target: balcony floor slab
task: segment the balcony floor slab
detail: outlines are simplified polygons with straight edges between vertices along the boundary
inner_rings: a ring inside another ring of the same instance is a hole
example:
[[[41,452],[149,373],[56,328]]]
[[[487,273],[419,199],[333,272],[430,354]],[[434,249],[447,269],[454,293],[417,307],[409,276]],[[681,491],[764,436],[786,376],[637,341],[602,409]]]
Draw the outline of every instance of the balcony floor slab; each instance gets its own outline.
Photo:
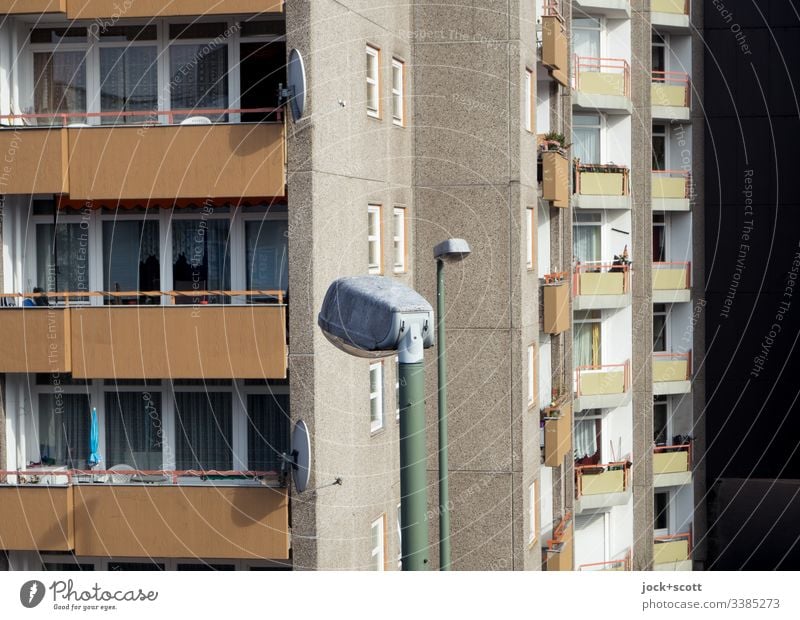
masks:
[[[661,381],[653,383],[653,395],[659,395],[685,394],[691,392],[691,381],[687,380],[681,381]]]
[[[611,114],[628,115],[632,114],[632,103],[630,98],[618,95],[590,94],[573,89],[572,94],[573,107],[590,112],[598,110]]]
[[[693,571],[693,564],[692,560],[683,560],[685,561],[672,562],[659,564],[655,564],[653,567],[654,571]]]
[[[655,12],[651,12],[651,25],[661,30],[668,32],[681,32],[690,30],[690,19],[688,15],[675,13]]]
[[[691,484],[692,480],[692,472],[688,471],[683,472],[677,472],[658,474],[654,474],[653,479],[655,488],[673,487]]]
[[[652,302],[657,304],[674,303],[686,303],[691,301],[691,291],[687,289],[680,290],[653,290],[652,295]]]
[[[573,402],[575,411],[579,411],[593,409],[611,409],[624,406],[631,402],[631,394],[628,392],[623,394],[604,394],[576,396]]]
[[[616,309],[628,307],[631,303],[631,294],[628,293],[620,295],[577,295],[573,301],[573,311],[600,309]]]
[[[689,107],[681,106],[665,106],[653,105],[651,109],[652,120],[671,120],[690,121],[690,111]]]
[[[630,487],[625,492],[591,495],[584,495],[577,499],[574,504],[575,514],[581,514],[585,512],[606,512],[617,506],[624,506],[630,501],[632,496]]]
[[[663,211],[686,212],[691,210],[690,200],[686,198],[652,198],[652,211]]]
[[[575,193],[572,202],[574,208],[590,209],[631,210],[632,206],[631,195],[624,196],[594,195],[579,194]]]

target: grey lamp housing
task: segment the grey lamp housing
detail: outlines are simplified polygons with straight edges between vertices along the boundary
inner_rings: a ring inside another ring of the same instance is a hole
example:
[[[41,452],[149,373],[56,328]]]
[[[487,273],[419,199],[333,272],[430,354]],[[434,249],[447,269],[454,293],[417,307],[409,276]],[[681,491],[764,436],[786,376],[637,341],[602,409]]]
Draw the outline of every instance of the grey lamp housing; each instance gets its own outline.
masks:
[[[336,279],[328,289],[318,317],[318,324],[327,338],[337,347],[353,355],[369,358],[379,358],[396,355],[403,339],[412,328],[421,336],[423,349],[434,346],[434,315],[432,306],[417,292],[392,279],[380,276],[353,276]]]

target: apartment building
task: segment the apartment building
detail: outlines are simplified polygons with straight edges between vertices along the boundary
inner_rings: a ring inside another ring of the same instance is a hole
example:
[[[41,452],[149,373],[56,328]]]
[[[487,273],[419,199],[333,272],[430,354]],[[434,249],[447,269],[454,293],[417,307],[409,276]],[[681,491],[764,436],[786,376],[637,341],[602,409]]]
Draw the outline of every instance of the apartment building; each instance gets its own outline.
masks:
[[[694,417],[703,408],[697,373],[696,288],[703,280],[692,252],[702,212],[696,119],[701,91],[691,78],[700,67],[684,1],[573,0],[446,6],[433,2],[203,2],[134,3],[125,11],[104,0],[0,2],[0,129],[4,307],[0,308],[0,372],[4,373],[0,441],[0,548],[8,568],[160,569],[397,569],[400,564],[397,375],[394,361],[352,359],[332,347],[315,324],[328,284],[343,275],[374,274],[398,279],[435,299],[434,245],[446,237],[464,237],[474,250],[468,260],[446,268],[450,420],[450,502],[453,569],[532,570],[678,569],[698,561],[700,477],[691,472],[704,436]],[[435,350],[426,353],[431,567],[438,567],[438,526]],[[312,464],[309,489],[298,494],[281,471],[292,425],[302,419],[311,430]],[[292,119],[280,96],[288,50],[303,54],[308,85],[304,118]],[[692,6],[691,23],[702,23],[702,7]]]

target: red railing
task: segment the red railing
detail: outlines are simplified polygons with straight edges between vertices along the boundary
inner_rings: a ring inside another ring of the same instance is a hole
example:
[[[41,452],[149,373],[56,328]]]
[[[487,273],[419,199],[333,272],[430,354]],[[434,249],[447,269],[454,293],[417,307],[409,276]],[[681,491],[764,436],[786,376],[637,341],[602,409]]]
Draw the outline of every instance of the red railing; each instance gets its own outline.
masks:
[[[662,361],[686,361],[686,376],[682,378],[676,378],[673,380],[688,380],[691,375],[692,360],[690,351],[682,353],[680,352],[653,352],[653,362]]]
[[[581,497],[583,494],[583,476],[602,474],[613,469],[621,469],[623,472],[623,488],[621,492],[627,491],[629,484],[629,480],[630,470],[628,461],[617,461],[609,463],[593,465],[575,466],[576,486],[576,497]],[[587,473],[590,469],[592,473]]]
[[[572,514],[567,512],[553,531],[553,537],[547,541],[548,551],[556,553],[561,551],[561,547],[564,543],[564,536],[569,525],[572,519]]]
[[[631,553],[629,550],[624,558],[601,562],[583,564],[578,566],[577,571],[599,571],[616,570],[631,571],[632,560]]]
[[[664,269],[673,269],[678,266],[684,268],[685,268],[685,286],[683,290],[687,290],[691,289],[691,274],[692,270],[690,261],[674,261],[670,262],[654,262],[652,265],[653,270]]]
[[[618,368],[622,368],[624,374],[623,377],[623,393],[627,393],[630,385],[630,360],[627,360],[623,363],[615,364],[593,365],[580,366],[576,368],[576,395],[581,397],[581,374],[585,371],[609,371]]]
[[[671,170],[668,169],[664,170],[651,170],[652,175],[660,175],[672,178],[677,177],[683,177],[685,181],[685,191],[684,198],[689,199],[691,196],[691,172],[686,170]]]
[[[573,275],[573,297],[581,295],[580,278],[580,273],[623,273],[623,294],[630,290],[630,264],[620,264],[596,262],[576,263]]]
[[[569,276],[569,272],[559,272],[555,273],[545,274],[543,277],[545,284],[549,285],[553,284],[566,283],[566,281]]]
[[[581,173],[589,173],[594,172],[598,173],[623,174],[623,181],[620,195],[628,195],[630,186],[629,181],[629,167],[613,164],[590,164],[577,162],[574,167],[575,172],[574,187],[574,192],[581,195]]]
[[[203,108],[168,110],[142,110],[99,112],[83,112],[33,113],[0,115],[0,122],[9,122],[15,127],[35,127],[68,126],[77,119],[86,120],[108,118],[118,118],[120,122],[105,125],[101,124],[91,124],[91,127],[110,127],[122,125],[150,125],[175,124],[175,117],[209,116],[226,115],[257,114],[275,114],[275,122],[280,122],[282,118],[283,108],[263,107],[261,108]],[[46,124],[42,125],[25,123],[25,121],[41,119],[60,120],[62,125]],[[132,117],[145,119],[140,123],[131,123],[127,121],[127,117]],[[162,117],[167,119],[166,123],[160,122]],[[17,121],[23,121],[20,125],[13,124]],[[213,124],[215,120],[209,119]]]
[[[14,470],[0,470],[0,483],[22,485],[42,484],[41,479],[45,477],[54,479],[67,478],[65,483],[54,482],[53,486],[61,486],[78,484],[81,479],[85,480],[89,478],[93,482],[104,482],[110,484],[137,484],[141,483],[178,485],[180,478],[197,478],[202,480],[207,479],[229,478],[238,480],[245,479],[259,481],[265,478],[278,478],[279,472],[275,471],[204,470],[98,470],[58,469],[44,467],[40,469]],[[7,483],[6,476],[15,476],[19,479],[14,483]],[[127,478],[126,482],[114,482],[115,477],[118,481]]]
[[[627,60],[618,58],[608,58],[581,56],[575,55],[574,60],[574,86],[576,90],[580,90],[581,72],[620,73],[623,75],[623,95],[629,98],[631,93],[630,70],[630,66]]]
[[[690,79],[688,74],[684,72],[670,71],[654,71],[652,73],[652,83],[664,84],[684,87],[685,95],[684,102],[684,106],[688,108],[690,101]]]
[[[565,22],[563,16],[561,12],[561,0],[544,0],[543,7],[543,16],[552,17],[557,17],[561,22]]]
[[[692,463],[692,446],[690,442],[686,444],[674,445],[666,445],[662,446],[660,445],[654,446],[653,450],[654,454],[668,453],[673,452],[687,452],[687,461],[689,469],[691,471]]]

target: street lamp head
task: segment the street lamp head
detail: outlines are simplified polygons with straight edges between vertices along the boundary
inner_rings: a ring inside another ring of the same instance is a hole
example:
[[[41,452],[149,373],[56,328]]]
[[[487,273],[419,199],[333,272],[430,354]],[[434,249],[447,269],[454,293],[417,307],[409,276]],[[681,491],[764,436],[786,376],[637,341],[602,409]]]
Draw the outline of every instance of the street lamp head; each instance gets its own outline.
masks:
[[[466,240],[458,238],[450,238],[438,244],[434,247],[434,259],[448,262],[455,262],[460,261],[470,255],[471,250]]]
[[[432,306],[416,291],[392,279],[380,276],[355,276],[337,279],[329,287],[318,317],[318,324],[328,340],[338,348],[352,355],[370,358],[378,358],[396,355],[403,347],[403,342],[412,331],[420,349],[432,347],[434,343],[434,319]]]

